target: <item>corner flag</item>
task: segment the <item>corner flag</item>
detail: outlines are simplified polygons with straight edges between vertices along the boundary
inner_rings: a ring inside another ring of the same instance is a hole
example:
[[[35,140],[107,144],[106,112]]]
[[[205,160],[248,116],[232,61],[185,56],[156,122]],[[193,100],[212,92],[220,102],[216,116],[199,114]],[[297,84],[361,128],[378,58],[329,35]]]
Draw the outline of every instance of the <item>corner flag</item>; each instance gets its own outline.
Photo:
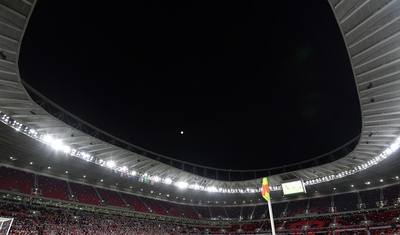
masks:
[[[266,176],[264,179],[263,177],[262,184],[262,195],[266,201],[269,201],[270,200],[269,193],[270,192],[268,182],[268,180]]]
[[[271,202],[269,193],[270,193],[268,181],[267,177],[264,177],[262,180],[262,195],[267,202],[268,202],[269,216],[270,216],[271,228],[272,235],[275,235],[275,227],[273,218],[273,214]]]

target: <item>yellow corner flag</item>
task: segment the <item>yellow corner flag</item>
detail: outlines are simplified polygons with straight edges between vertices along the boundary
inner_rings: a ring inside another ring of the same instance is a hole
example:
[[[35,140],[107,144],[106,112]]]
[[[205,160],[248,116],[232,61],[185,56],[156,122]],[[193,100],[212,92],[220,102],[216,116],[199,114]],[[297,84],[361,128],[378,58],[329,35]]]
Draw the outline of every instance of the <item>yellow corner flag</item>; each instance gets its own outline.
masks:
[[[270,192],[268,182],[268,180],[266,176],[264,179],[263,177],[262,184],[262,195],[265,199],[265,200],[269,201],[270,198],[269,193]]]

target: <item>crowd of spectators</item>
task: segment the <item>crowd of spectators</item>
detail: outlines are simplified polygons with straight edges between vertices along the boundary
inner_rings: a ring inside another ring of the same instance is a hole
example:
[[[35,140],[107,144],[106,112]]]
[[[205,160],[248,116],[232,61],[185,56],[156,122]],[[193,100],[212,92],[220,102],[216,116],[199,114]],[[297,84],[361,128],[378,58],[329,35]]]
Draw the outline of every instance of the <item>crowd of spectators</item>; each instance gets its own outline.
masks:
[[[28,205],[20,203],[8,202],[0,202],[0,216],[6,218],[15,218],[10,231],[10,235],[41,235],[39,234],[48,235],[115,235],[130,234],[134,235],[138,234],[145,235],[160,235],[179,234],[188,232],[186,227],[163,221],[155,221],[117,215],[104,214],[80,210],[64,208],[47,207],[35,205]]]
[[[10,231],[10,235],[120,235],[124,234],[141,235],[165,235],[198,234],[264,234],[271,229],[269,222],[265,221],[249,221],[240,223],[234,222],[224,228],[220,227],[178,223],[169,221],[145,219],[120,215],[101,213],[76,209],[64,208],[9,201],[4,200],[0,202],[0,217],[9,218],[15,218]],[[328,219],[321,218],[321,219],[300,218],[276,223],[276,229],[278,234],[316,234],[322,232],[326,234],[346,234],[358,235],[367,234],[373,235],[390,234],[397,234],[399,231],[398,226],[392,219],[399,216],[399,210],[392,210],[385,212],[372,212],[365,214],[345,215]],[[364,216],[372,219],[365,224],[363,220]],[[312,225],[312,227],[307,227],[307,225]],[[384,216],[385,220],[381,221]]]
[[[145,235],[160,234],[197,234],[201,233],[224,234],[247,234],[264,233],[271,230],[270,224],[265,222],[269,217],[267,205],[218,206],[178,204],[111,190],[43,176],[1,166],[0,171],[0,189],[8,194],[25,195],[29,198],[33,197],[39,200],[57,201],[60,205],[50,205],[29,201],[14,201],[4,198],[0,202],[0,217],[11,217],[15,219],[10,234],[139,234]],[[340,234],[362,234],[366,231],[370,234],[393,234],[397,232],[397,226],[393,227],[398,221],[400,211],[397,207],[400,203],[400,183],[382,188],[367,191],[353,192],[320,197],[274,203],[272,207],[278,233],[283,234],[311,234],[321,232],[327,234],[340,231]],[[60,204],[75,203],[101,209],[102,210],[71,209]],[[228,223],[211,224],[207,221],[228,221]],[[112,210],[128,213],[106,213]]]

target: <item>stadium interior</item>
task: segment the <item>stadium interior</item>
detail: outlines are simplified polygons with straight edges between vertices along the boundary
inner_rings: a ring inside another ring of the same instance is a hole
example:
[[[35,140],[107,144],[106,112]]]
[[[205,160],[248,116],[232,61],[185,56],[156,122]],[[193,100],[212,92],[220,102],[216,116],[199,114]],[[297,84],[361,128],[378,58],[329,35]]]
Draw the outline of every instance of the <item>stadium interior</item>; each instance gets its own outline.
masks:
[[[198,165],[174,159],[140,148],[108,134],[87,123],[48,100],[23,81],[19,75],[18,58],[24,33],[37,0],[0,0],[0,135],[0,218],[0,234],[271,234],[274,230],[280,234],[400,234],[400,158],[398,150],[400,143],[399,115],[400,80],[398,76],[400,56],[400,26],[399,22],[400,1],[370,1],[328,0],[342,33],[350,58],[359,95],[363,126],[359,136],[336,150],[307,161],[275,168],[254,170],[227,170]],[[261,193],[262,177],[268,177],[272,215]],[[299,181],[300,192],[293,193],[283,192],[285,183]],[[10,227],[1,227],[9,218],[14,218]],[[272,217],[274,222],[274,228],[270,226]]]

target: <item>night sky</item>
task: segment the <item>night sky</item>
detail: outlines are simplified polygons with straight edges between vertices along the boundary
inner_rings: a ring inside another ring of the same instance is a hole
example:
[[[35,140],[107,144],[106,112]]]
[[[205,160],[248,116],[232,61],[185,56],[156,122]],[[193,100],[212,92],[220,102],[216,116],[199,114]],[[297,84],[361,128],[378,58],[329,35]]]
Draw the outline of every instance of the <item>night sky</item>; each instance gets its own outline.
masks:
[[[318,156],[343,145],[358,135],[361,130],[360,108],[354,79],[342,36],[328,2],[319,0],[295,1],[236,1],[114,1],[107,3],[100,1],[64,1],[38,0],[23,40],[19,62],[21,78],[51,100],[76,116],[100,129],[140,147],[171,157],[206,166],[229,169],[257,169],[285,165]]]

